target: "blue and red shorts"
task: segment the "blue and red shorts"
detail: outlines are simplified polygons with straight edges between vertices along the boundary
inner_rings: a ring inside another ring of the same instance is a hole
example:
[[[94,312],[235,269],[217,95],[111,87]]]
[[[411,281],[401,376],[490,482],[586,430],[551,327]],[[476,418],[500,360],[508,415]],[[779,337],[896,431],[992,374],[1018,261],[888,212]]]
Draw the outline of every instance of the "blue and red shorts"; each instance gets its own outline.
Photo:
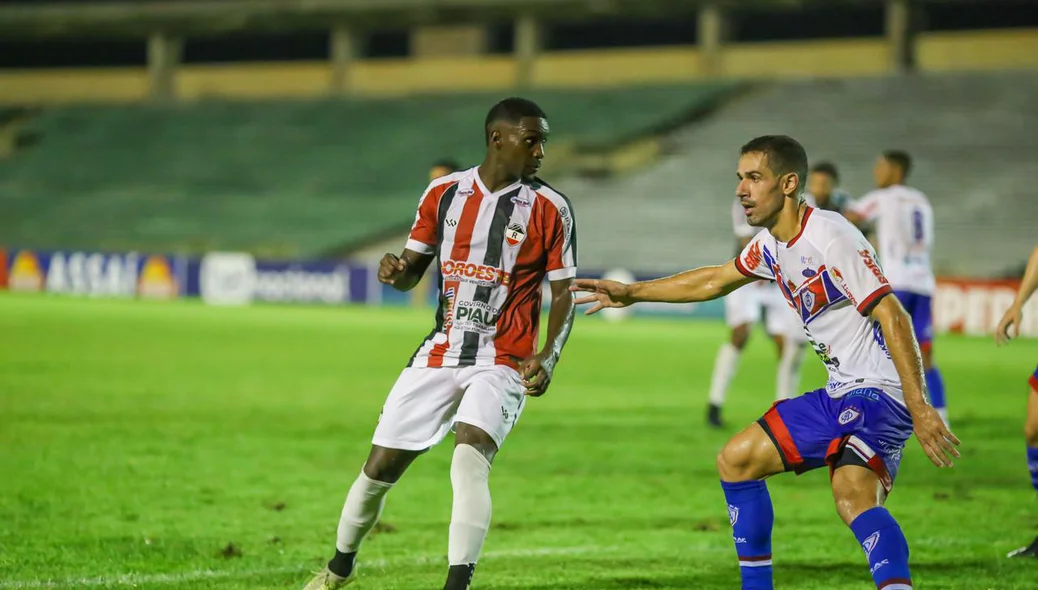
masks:
[[[828,465],[831,477],[836,468],[845,464],[863,465],[874,471],[889,493],[897,474],[904,445],[914,430],[908,411],[878,388],[864,387],[851,391],[839,398],[830,397],[824,389],[815,390],[794,398],[775,403],[758,422],[775,444],[786,468],[799,474]]]
[[[1034,391],[1038,392],[1038,366],[1036,366],[1035,371],[1029,379],[1029,383],[1031,387]]]
[[[922,351],[932,349],[933,335],[932,306],[932,296],[901,290],[895,290],[894,294],[905,309],[910,315],[917,340]]]

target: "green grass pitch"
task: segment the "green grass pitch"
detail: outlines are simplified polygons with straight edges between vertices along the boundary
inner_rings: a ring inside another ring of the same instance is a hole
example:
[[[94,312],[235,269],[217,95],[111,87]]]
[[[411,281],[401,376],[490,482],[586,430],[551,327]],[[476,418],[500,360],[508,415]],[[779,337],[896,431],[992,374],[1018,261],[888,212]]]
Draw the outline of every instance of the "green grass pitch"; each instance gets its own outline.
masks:
[[[299,587],[330,555],[341,503],[366,454],[383,397],[432,320],[428,310],[261,307],[216,310],[196,303],[153,303],[0,296],[0,589],[106,587],[247,589]],[[723,328],[719,323],[649,318],[615,324],[580,317],[549,394],[531,402],[498,458],[492,476],[495,519],[473,587],[477,589],[738,589],[738,569],[713,460],[729,434],[704,427],[706,385]],[[939,337],[936,352],[945,373],[954,431],[963,439],[963,456],[952,471],[931,466],[912,439],[889,505],[910,541],[914,577],[920,589],[1038,589],[1038,562],[1006,560],[1004,553],[1030,540],[1038,528],[1038,506],[1028,480],[1022,433],[1027,377],[1038,359],[1038,341],[1022,341],[1000,351],[987,338]],[[364,545],[358,590],[438,588],[443,582],[450,503],[449,445],[443,444],[419,460],[390,495],[382,526]],[[861,548],[835,514],[824,471],[801,476],[782,475],[769,482],[776,508],[774,555],[777,588],[815,590],[873,588]],[[775,361],[767,342],[757,332],[730,393],[727,417],[734,426],[748,424],[771,404]],[[824,383],[821,363],[809,357],[802,386]]]

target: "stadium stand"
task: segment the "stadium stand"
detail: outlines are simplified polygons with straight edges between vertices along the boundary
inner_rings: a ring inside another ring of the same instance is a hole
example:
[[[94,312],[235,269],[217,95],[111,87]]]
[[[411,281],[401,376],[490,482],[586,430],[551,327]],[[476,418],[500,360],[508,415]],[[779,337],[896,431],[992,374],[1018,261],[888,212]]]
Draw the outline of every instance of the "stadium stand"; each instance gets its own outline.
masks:
[[[482,156],[482,119],[498,95],[452,95],[380,100],[238,103],[208,102],[173,106],[65,107],[45,111],[31,123],[40,143],[0,162],[0,202],[8,215],[0,216],[0,229],[7,244],[56,248],[138,249],[147,251],[194,252],[215,249],[241,249],[268,256],[311,256],[343,251],[409,224],[431,160],[448,155],[473,164]],[[686,120],[719,101],[738,85],[731,83],[589,91],[536,91],[528,94],[543,105],[554,124],[554,141],[563,153],[602,151]]]
[[[844,188],[857,197],[872,188],[871,166],[881,149],[902,148],[914,155],[914,170],[908,183],[928,193],[935,207],[937,240],[935,265],[938,273],[996,277],[1007,270],[1006,252],[1030,251],[1034,244],[1038,202],[1031,194],[1033,176],[1020,171],[1033,169],[1038,157],[1038,116],[1033,97],[1038,95],[1038,77],[988,73],[780,83],[728,104],[702,124],[691,126],[669,137],[674,154],[639,172],[617,180],[568,180],[564,186],[580,214],[582,267],[599,269],[619,267],[668,272],[729,259],[736,248],[731,233],[730,208],[736,183],[735,163],[741,142],[765,133],[787,133],[801,140],[812,158],[833,160],[840,165]]]

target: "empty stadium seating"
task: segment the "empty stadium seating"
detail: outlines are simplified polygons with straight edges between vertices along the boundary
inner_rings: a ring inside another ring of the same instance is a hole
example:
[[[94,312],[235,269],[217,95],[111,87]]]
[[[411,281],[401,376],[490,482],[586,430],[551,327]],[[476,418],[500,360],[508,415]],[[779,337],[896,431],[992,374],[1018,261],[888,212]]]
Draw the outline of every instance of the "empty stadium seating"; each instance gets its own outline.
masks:
[[[560,186],[575,202],[581,230],[581,264],[587,268],[623,267],[667,272],[728,259],[736,248],[731,233],[730,210],[736,184],[735,165],[740,145],[756,135],[785,132],[801,140],[813,160],[831,159],[841,167],[844,188],[858,197],[872,187],[871,167],[881,149],[904,148],[915,157],[915,168],[908,182],[930,195],[936,213],[936,266],[941,273],[991,277],[1016,268],[1038,239],[1038,201],[1031,193],[1038,163],[1038,74],[987,74],[925,75],[886,78],[779,83],[729,104],[709,120],[671,136],[673,154],[647,169],[618,180],[568,180]]]
[[[283,103],[203,103],[163,106],[68,107],[45,111],[32,124],[39,137],[38,144],[0,161],[0,233],[4,244],[42,247],[122,249],[195,252],[211,249],[243,249],[272,256],[314,256],[409,225],[431,161],[449,155],[474,165],[483,155],[482,121],[489,106],[501,96],[467,95],[360,101],[318,101]],[[602,150],[681,117],[719,98],[732,83],[601,91],[530,92],[549,114],[557,142]]]

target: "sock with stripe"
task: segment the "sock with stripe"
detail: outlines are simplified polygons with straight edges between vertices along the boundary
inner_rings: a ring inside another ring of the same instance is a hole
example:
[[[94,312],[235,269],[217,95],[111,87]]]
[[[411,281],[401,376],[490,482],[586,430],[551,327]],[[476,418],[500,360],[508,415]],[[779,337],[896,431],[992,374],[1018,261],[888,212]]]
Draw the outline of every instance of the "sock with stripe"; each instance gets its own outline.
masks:
[[[909,590],[913,589],[909,568],[909,549],[905,538],[898,524],[889,512],[884,507],[875,507],[859,515],[850,526],[866,555],[874,581],[879,590]]]
[[[1034,446],[1028,446],[1027,450],[1028,466],[1030,473],[1032,485],[1037,492],[1038,490],[1038,447]]]
[[[737,554],[739,558],[742,586],[742,590],[773,590],[773,575],[771,549],[771,537],[774,519],[773,507],[765,481],[750,481],[733,483],[721,481],[721,485],[725,495]]]
[[[943,378],[938,368],[933,367],[925,372],[925,378],[927,389],[929,393],[933,407],[937,410],[947,424],[947,412]]]

